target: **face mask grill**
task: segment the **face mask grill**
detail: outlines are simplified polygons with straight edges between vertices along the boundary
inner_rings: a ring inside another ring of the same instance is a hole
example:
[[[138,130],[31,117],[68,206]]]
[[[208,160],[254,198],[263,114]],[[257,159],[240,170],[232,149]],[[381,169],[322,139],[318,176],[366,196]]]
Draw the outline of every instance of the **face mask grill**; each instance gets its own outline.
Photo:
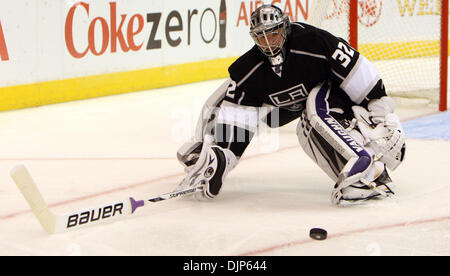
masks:
[[[283,26],[277,26],[277,27],[257,32],[251,32],[251,35],[255,43],[263,53],[267,56],[272,57],[278,55],[281,51],[286,40],[286,34],[285,30]]]

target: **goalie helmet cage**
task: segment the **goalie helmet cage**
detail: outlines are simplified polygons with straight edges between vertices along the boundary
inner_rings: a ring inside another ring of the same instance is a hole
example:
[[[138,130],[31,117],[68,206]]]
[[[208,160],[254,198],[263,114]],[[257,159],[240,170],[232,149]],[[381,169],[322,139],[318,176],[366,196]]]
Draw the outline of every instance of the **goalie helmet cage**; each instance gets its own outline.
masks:
[[[395,1],[389,0],[314,0],[309,2],[311,6],[311,13],[307,21],[311,24],[327,30],[334,34],[347,39],[352,46],[373,62],[385,84],[388,94],[396,99],[398,103],[407,105],[438,104],[440,111],[447,111],[448,39],[448,0],[399,0]]]

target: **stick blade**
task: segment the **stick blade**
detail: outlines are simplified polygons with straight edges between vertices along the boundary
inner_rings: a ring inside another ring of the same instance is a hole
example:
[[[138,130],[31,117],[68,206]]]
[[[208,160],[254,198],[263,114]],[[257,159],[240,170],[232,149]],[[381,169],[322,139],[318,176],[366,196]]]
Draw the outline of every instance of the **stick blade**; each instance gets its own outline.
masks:
[[[55,230],[56,218],[55,214],[50,211],[35,183],[30,174],[24,165],[22,164],[16,166],[11,170],[10,174],[12,178],[16,184],[18,188],[28,203],[37,218],[42,226],[48,233],[53,234]]]

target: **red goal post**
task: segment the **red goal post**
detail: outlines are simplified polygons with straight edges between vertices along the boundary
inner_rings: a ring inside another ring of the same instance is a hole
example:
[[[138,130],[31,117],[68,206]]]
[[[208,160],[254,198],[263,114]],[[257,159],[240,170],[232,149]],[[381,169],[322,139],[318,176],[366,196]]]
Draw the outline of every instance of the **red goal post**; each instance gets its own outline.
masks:
[[[442,0],[441,12],[442,10],[441,21],[441,61],[440,84],[440,98],[439,111],[446,111],[448,108],[447,102],[448,98],[448,90],[447,92],[448,82],[448,17],[449,5],[448,0]]]

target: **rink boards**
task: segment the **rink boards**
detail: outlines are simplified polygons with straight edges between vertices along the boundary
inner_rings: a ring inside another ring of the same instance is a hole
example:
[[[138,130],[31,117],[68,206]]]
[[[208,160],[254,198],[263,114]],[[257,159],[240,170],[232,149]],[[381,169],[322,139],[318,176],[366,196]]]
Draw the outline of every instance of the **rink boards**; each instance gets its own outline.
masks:
[[[1,1],[0,6],[0,70],[2,77],[0,84],[0,111],[149,89],[223,77],[227,76],[227,67],[239,56],[254,45],[248,33],[250,15],[263,1],[198,0],[188,1],[136,0],[121,1],[91,0],[79,1],[24,0],[20,1]],[[362,15],[360,27],[377,41],[364,38],[360,48],[364,54],[372,48],[385,55],[374,59],[405,57],[406,53],[394,53],[389,50],[393,44],[405,45],[416,50],[427,45],[428,55],[435,55],[439,47],[436,37],[437,28],[426,26],[436,26],[439,18],[438,0],[427,6],[406,1],[382,1],[382,7],[378,4]],[[277,4],[294,21],[311,20],[316,2],[309,0],[277,0],[264,2]],[[341,7],[334,3],[328,13],[326,28],[337,35],[341,35],[333,26],[345,29],[335,23],[342,20]],[[418,21],[421,27],[401,39],[397,32],[413,24]],[[399,28],[391,28],[388,19],[394,19]],[[418,56],[415,51],[409,56]]]

